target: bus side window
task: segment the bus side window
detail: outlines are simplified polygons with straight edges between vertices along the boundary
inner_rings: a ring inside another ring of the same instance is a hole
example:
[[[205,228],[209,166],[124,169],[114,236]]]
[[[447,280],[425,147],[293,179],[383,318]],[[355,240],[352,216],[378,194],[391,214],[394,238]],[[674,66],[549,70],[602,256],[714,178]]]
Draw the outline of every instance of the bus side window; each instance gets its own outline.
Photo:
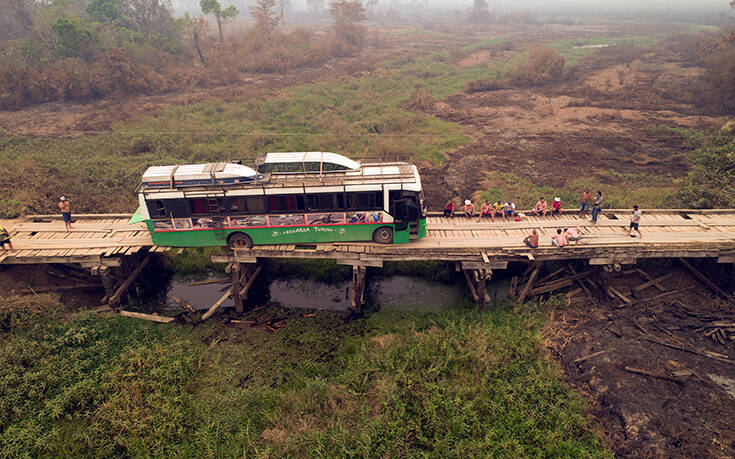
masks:
[[[245,207],[244,198],[228,198],[229,204],[229,212],[235,214],[243,213],[246,209]]]
[[[382,191],[377,191],[372,193],[373,195],[373,208],[376,209],[382,210],[384,207],[384,196]]]
[[[205,199],[201,198],[191,199],[189,201],[191,209],[193,215],[206,215],[209,213],[207,203]]]
[[[185,199],[172,199],[164,201],[165,207],[165,215],[170,216],[174,218],[187,218],[191,216],[189,205]]]
[[[265,205],[265,198],[258,196],[254,196],[245,198],[246,210],[249,213],[265,213],[266,210]]]
[[[306,172],[312,173],[316,173],[320,172],[320,165],[322,165],[318,162],[305,162],[304,165]]]
[[[153,200],[148,202],[148,206],[149,212],[152,217],[166,217],[167,215],[164,203],[162,200]]]

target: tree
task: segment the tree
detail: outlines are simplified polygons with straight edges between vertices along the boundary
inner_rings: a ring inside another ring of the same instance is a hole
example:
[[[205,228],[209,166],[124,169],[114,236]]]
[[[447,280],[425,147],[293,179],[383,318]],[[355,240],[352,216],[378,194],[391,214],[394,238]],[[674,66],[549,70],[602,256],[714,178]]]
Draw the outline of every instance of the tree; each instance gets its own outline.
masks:
[[[223,40],[223,34],[222,25],[223,23],[239,14],[239,11],[233,4],[223,10],[218,0],[200,0],[200,6],[204,14],[212,14],[215,16],[218,28],[220,44]]]
[[[360,48],[363,47],[365,31],[364,27],[360,24],[365,18],[365,11],[360,1],[355,0],[351,1],[343,0],[333,0],[330,4],[330,14],[333,16],[337,41]]]
[[[176,20],[176,25],[180,32],[185,35],[190,35],[192,38],[193,44],[196,50],[201,63],[206,66],[207,65],[199,44],[199,38],[202,31],[206,29],[206,24],[203,17],[193,18],[186,12],[183,17]]]
[[[83,28],[75,18],[63,17],[57,19],[50,25],[56,39],[56,49],[58,54],[64,57],[81,57],[87,60],[91,58],[94,53],[94,47],[96,43],[96,39],[90,30]]]
[[[149,37],[154,33],[159,33],[165,35],[171,32],[173,21],[171,13],[171,0],[118,0],[121,16],[132,24],[136,26],[139,32],[145,37]]]
[[[366,9],[372,13],[374,11],[375,5],[379,3],[379,0],[367,0],[365,1]]]
[[[87,14],[94,20],[101,23],[111,23],[120,18],[120,13],[117,2],[113,0],[93,0],[87,5],[86,10]]]
[[[282,18],[282,15],[276,12],[276,0],[256,0],[256,5],[250,7],[250,12],[256,23],[256,29],[264,36],[270,40],[271,34],[278,26]]]
[[[25,0],[0,0],[0,35],[0,39],[13,39],[22,37],[26,35],[31,31],[33,24],[32,15]]]
[[[477,23],[482,24],[490,22],[490,15],[488,9],[488,5],[486,0],[474,0],[470,20],[471,23]]]

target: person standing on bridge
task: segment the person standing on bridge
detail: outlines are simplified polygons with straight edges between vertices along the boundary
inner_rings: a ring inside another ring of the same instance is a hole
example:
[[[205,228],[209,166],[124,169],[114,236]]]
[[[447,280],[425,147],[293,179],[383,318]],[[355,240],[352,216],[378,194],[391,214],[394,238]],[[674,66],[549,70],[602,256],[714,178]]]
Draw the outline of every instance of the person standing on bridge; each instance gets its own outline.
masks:
[[[3,250],[3,254],[5,254],[9,251],[4,247],[8,244],[10,252],[14,252],[14,248],[12,243],[10,237],[9,233],[4,227],[0,226],[0,246]]]
[[[66,198],[62,196],[59,201],[58,206],[62,214],[62,217],[64,221],[67,232],[72,228],[71,223],[71,215],[72,209],[70,204]]]
[[[593,200],[592,207],[592,222],[597,224],[597,219],[600,212],[602,208],[602,204],[603,200],[602,193],[601,191],[597,191],[596,195]]]
[[[635,237],[635,235],[631,234],[634,229],[637,232],[639,237],[642,238],[642,235],[639,228],[639,225],[642,213],[637,205],[633,205],[633,212],[627,235],[631,237]]]
[[[589,209],[589,202],[591,199],[591,189],[585,189],[582,194],[580,205],[580,212],[579,217],[582,218],[586,217],[586,215]]]

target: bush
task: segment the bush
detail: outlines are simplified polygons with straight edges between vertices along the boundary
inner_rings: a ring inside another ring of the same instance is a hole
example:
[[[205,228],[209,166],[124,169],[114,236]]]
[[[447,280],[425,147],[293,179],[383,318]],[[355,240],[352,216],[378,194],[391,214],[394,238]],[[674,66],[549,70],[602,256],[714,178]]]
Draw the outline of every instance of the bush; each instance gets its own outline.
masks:
[[[542,46],[538,46],[530,49],[526,55],[521,58],[516,67],[512,72],[509,78],[511,83],[517,86],[541,86],[553,83],[560,80],[563,74],[565,62],[565,58],[555,50]]]
[[[701,209],[710,208],[728,208],[735,207],[735,132],[726,129],[712,135],[700,143],[699,147],[692,153],[693,166],[686,180],[678,192],[678,199],[684,207]]]

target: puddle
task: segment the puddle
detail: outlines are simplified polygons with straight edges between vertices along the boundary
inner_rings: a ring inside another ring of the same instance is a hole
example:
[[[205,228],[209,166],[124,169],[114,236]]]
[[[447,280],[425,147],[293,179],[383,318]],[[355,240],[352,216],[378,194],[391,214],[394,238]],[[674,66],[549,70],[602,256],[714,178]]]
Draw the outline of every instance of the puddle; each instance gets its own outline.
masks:
[[[376,278],[368,281],[366,296],[368,301],[384,309],[409,309],[427,311],[436,311],[468,301],[466,287],[462,279],[453,284],[438,282],[415,276],[397,275],[396,276]],[[251,290],[251,300],[260,300],[256,304],[272,301],[289,308],[296,308],[341,311],[349,309],[351,301],[351,279],[335,284],[328,284],[307,279],[294,278],[274,279],[268,284],[254,285],[254,289],[267,289],[267,296]],[[195,310],[206,310],[219,299],[229,285],[227,281],[192,286],[190,280],[173,280],[171,285],[167,302],[169,307],[177,309],[182,308],[172,296],[190,304]],[[507,279],[500,279],[488,283],[488,291],[491,299],[495,298],[501,300],[507,297],[509,283]],[[233,307],[233,301],[228,298],[221,307]]]
[[[605,48],[610,46],[610,44],[598,44],[596,45],[584,45],[574,46],[573,49],[590,49],[601,48]]]

